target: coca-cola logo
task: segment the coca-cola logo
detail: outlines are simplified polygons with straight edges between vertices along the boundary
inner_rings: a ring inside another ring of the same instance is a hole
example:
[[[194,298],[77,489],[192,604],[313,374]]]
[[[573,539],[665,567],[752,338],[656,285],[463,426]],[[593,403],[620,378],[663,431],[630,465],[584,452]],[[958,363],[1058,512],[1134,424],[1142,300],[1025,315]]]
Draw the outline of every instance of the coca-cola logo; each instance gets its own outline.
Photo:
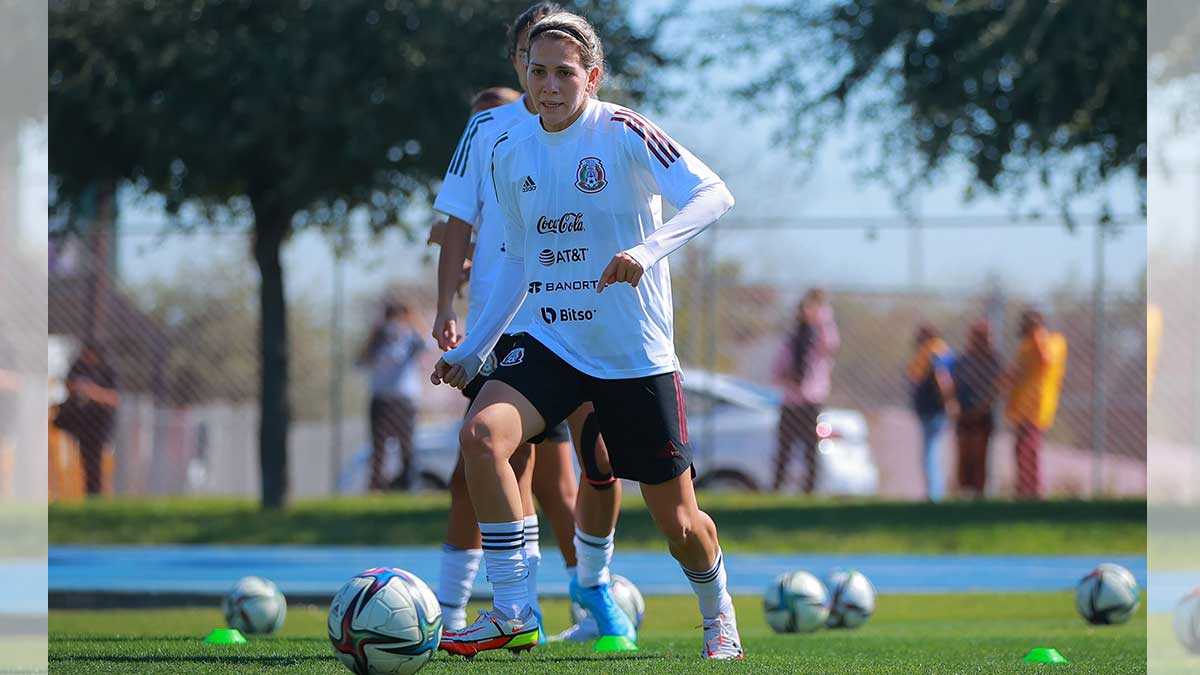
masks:
[[[540,217],[537,226],[537,230],[538,234],[565,234],[585,231],[584,220],[584,215],[580,212],[568,212],[557,218],[548,218],[544,216]]]

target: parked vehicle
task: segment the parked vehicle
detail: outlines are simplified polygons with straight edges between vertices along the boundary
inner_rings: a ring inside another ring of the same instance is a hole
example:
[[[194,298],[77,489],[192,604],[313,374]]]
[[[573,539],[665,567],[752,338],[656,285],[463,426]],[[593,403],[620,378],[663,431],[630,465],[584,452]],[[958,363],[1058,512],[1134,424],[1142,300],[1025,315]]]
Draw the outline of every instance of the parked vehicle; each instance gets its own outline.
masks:
[[[782,401],[780,394],[772,388],[727,375],[694,368],[683,368],[683,384],[688,410],[689,439],[696,454],[697,486],[710,489],[765,489],[773,484],[777,430]],[[862,413],[854,409],[828,408],[818,416],[818,474],[814,492],[820,494],[875,495],[878,490],[879,475],[869,445],[868,425]],[[798,477],[803,448],[796,448],[790,474]]]

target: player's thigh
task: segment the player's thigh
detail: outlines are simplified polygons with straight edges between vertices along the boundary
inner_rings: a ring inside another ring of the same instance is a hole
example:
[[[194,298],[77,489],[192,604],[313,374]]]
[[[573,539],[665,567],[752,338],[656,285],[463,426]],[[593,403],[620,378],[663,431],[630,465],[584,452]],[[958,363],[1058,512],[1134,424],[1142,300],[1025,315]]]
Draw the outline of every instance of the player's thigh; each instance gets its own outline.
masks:
[[[545,440],[535,446],[534,454],[535,458],[533,477],[535,489],[541,492],[548,490],[560,490],[562,485],[573,485],[575,481],[574,461],[573,457],[574,451],[570,442],[562,440]]]
[[[508,460],[528,436],[539,433],[545,424],[541,414],[525,396],[504,382],[489,380],[482,388],[467,414],[460,436],[460,444],[465,458],[470,460],[472,455],[490,451]]]

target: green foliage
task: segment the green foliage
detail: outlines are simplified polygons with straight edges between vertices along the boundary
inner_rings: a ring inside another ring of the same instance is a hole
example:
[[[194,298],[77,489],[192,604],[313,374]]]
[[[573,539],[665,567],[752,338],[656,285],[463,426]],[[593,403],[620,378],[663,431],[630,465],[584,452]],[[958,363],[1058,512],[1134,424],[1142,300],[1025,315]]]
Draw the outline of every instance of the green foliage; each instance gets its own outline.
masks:
[[[858,149],[869,173],[893,184],[901,198],[917,181],[936,181],[939,170],[956,160],[965,160],[974,171],[973,184],[994,191],[1023,191],[1028,175],[1071,196],[1093,190],[1120,171],[1134,170],[1144,185],[1146,173],[1146,5],[1135,0],[1098,0],[1090,2],[893,2],[889,0],[841,0],[822,4],[798,0],[785,4],[744,10],[735,25],[749,74],[738,90],[752,106],[780,105],[788,117],[784,133],[810,153],[828,131],[853,114],[870,131]],[[764,55],[758,48],[764,43],[804,45]]]
[[[1144,607],[1127,625],[1095,628],[1077,618],[1071,593],[887,595],[880,598],[876,614],[866,626],[855,630],[824,630],[804,635],[776,635],[766,626],[758,595],[734,597],[746,659],[739,663],[702,661],[697,605],[693,596],[649,596],[637,654],[622,656],[596,654],[589,644],[551,643],[517,659],[506,652],[487,652],[469,663],[442,652],[421,673],[430,675],[470,672],[505,673],[612,673],[667,674],[724,673],[892,675],[896,673],[947,673],[1004,674],[1046,671],[1021,660],[1032,646],[1056,646],[1071,662],[1068,672],[1110,675],[1146,673],[1147,635]],[[257,637],[234,650],[202,644],[200,638],[223,621],[217,609],[110,611],[54,611],[50,617],[49,662],[54,673],[237,673],[346,673],[328,648],[326,607],[292,606],[281,636]],[[566,599],[548,598],[542,601],[547,631],[566,629],[568,612]],[[482,605],[473,602],[469,616]]]
[[[524,1],[461,0],[450,5],[432,0],[344,0],[336,2],[220,0],[127,2],[122,0],[62,0],[51,5],[50,58],[50,162],[60,206],[68,205],[93,182],[130,180],[138,190],[165,194],[169,210],[176,211],[187,201],[214,208],[213,216],[244,216],[250,206],[298,214],[297,224],[343,226],[351,209],[363,208],[376,228],[402,221],[402,209],[442,176],[467,116],[467,103],[474,92],[488,86],[517,84],[505,51],[505,27],[528,3]],[[625,2],[598,2],[587,11],[600,25],[613,69],[634,99],[647,92],[650,67],[662,60],[651,48],[653,33],[637,33],[627,24]]]

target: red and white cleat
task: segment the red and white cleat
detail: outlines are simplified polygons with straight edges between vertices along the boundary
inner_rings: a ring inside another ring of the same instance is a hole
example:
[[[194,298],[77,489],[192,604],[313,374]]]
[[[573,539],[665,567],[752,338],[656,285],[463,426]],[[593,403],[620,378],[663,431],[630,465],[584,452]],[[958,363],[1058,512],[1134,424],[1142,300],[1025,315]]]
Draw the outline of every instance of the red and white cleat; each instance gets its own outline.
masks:
[[[704,636],[704,647],[702,655],[705,659],[736,660],[744,660],[744,652],[741,646],[740,639],[736,624],[736,617],[732,614],[722,614],[717,617],[703,622]]]
[[[515,652],[531,649],[538,643],[539,631],[537,618],[530,608],[521,617],[509,619],[498,613],[488,610],[480,610],[476,621],[460,630],[444,632],[440,644],[440,649],[469,658],[483,651],[505,649]]]

